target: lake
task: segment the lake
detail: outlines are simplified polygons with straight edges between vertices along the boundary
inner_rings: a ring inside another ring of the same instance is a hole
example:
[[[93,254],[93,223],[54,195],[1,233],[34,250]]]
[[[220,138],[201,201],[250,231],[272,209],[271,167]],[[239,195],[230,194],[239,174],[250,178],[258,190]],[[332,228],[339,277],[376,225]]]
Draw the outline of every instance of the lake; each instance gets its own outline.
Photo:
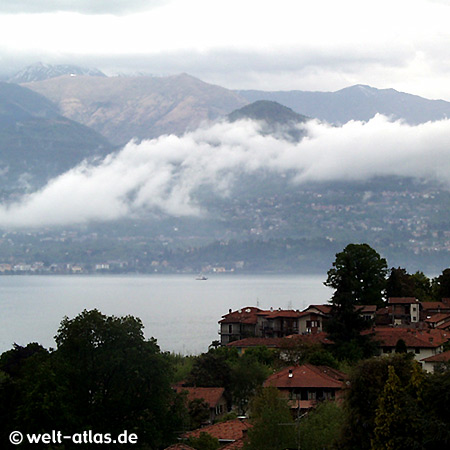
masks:
[[[75,276],[0,276],[0,352],[10,349],[13,343],[24,345],[30,342],[38,342],[46,347],[55,347],[54,338],[63,317],[73,318],[83,310],[96,308],[106,315],[132,315],[140,318],[145,326],[144,331],[146,338],[155,337],[162,350],[190,354],[197,354],[206,351],[211,341],[220,339],[218,321],[230,308],[234,310],[247,306],[258,306],[263,309],[276,308],[302,309],[310,304],[327,303],[333,291],[322,284],[327,275],[209,275],[208,281],[199,281],[188,275]]]

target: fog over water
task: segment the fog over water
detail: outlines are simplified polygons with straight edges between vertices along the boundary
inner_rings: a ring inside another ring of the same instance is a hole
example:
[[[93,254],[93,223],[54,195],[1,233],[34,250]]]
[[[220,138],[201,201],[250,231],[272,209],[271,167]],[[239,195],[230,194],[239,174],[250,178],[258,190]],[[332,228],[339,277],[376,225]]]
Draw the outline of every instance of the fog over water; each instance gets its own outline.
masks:
[[[143,321],[146,338],[155,337],[162,350],[192,354],[196,354],[206,351],[211,341],[220,339],[218,321],[230,308],[234,310],[247,306],[302,309],[311,304],[326,303],[333,292],[322,284],[327,275],[323,276],[275,275],[211,275],[207,281],[198,281],[188,275],[112,276],[0,276],[0,352],[10,349],[14,343],[25,345],[31,342],[38,342],[46,347],[55,347],[54,336],[63,317],[73,318],[83,310],[97,308],[104,314],[117,316],[130,315],[138,317]]]

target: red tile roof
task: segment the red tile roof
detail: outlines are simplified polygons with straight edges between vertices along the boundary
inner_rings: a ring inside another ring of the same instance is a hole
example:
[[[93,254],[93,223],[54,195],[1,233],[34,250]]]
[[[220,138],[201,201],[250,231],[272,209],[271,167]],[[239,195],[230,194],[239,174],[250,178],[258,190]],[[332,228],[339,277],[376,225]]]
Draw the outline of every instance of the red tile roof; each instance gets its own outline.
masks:
[[[450,305],[442,302],[423,302],[421,303],[423,310],[427,311],[428,310],[433,309],[440,310],[438,309],[448,310],[450,309]]]
[[[180,393],[184,391],[187,392],[187,398],[189,402],[196,399],[202,399],[208,404],[210,408],[214,408],[219,402],[223,395],[224,391],[224,387],[189,387],[175,386],[174,388],[177,393]]]
[[[228,343],[227,346],[234,347],[241,347],[245,348],[250,347],[256,347],[263,346],[271,348],[279,348],[282,343],[283,343],[285,338],[262,338],[253,337],[249,338],[246,338]]]
[[[270,348],[281,348],[292,345],[299,341],[302,341],[306,343],[311,343],[331,344],[333,343],[327,336],[326,332],[318,332],[320,333],[302,334],[295,334],[280,338],[259,338],[255,337],[251,338],[246,338],[228,343],[227,346],[233,347],[244,348],[264,346]]]
[[[380,342],[380,346],[391,347],[395,347],[399,339],[402,339],[405,343],[407,347],[413,348],[437,348],[450,339],[450,333],[441,330],[435,329],[420,330],[397,327],[375,327],[370,330],[365,331],[364,334],[372,334],[375,340]]]
[[[425,322],[431,323],[435,323],[440,322],[444,320],[449,319],[450,321],[450,313],[438,313],[434,314],[425,320]]]
[[[194,437],[198,438],[201,432],[207,433],[216,438],[220,441],[235,441],[240,439],[244,437],[245,433],[251,426],[249,422],[245,420],[236,419],[231,421],[221,422],[200,428],[186,433],[181,436],[184,438]]]
[[[332,306],[328,304],[322,304],[320,305],[311,305],[301,312],[302,316],[305,313],[310,313],[310,309],[315,309],[319,311],[321,313],[325,315],[329,315],[331,311]]]
[[[450,350],[442,353],[440,353],[423,359],[420,361],[429,362],[449,362],[450,360]]]
[[[236,323],[257,324],[257,313],[262,312],[262,310],[258,308],[254,307],[246,307],[230,313],[223,316],[222,315],[223,319],[218,322],[221,323]]]
[[[283,389],[294,388],[305,388],[309,387],[313,388],[327,388],[342,389],[344,386],[345,374],[334,369],[324,366],[314,366],[310,364],[305,364],[301,366],[293,366],[285,368],[269,377],[264,384],[265,387],[272,386]]]
[[[418,303],[418,301],[416,298],[412,297],[391,297],[388,299],[388,303],[391,304],[407,304]]]
[[[278,309],[280,310],[266,311],[262,311],[256,314],[259,316],[263,316],[268,319],[283,318],[297,318],[301,315],[300,311],[292,310],[286,310]]]

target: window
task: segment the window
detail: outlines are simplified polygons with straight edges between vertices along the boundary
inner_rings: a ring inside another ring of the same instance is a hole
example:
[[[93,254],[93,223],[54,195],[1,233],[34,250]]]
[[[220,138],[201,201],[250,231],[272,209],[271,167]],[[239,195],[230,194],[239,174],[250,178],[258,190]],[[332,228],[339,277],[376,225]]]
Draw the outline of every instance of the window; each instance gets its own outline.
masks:
[[[232,334],[232,326],[230,323],[229,328],[229,334]]]
[[[420,348],[415,348],[415,352],[416,354],[420,354]]]

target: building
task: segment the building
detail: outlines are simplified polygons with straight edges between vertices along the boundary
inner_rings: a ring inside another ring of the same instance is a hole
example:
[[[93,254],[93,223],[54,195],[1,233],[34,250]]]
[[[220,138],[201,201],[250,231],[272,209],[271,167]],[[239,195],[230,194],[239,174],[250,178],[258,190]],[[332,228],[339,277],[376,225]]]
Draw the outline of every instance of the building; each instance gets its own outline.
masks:
[[[261,312],[261,309],[254,307],[245,307],[234,312],[230,309],[228,314],[224,315],[221,321],[219,321],[220,329],[219,333],[221,338],[220,340],[222,345],[226,345],[230,342],[256,336],[256,330],[258,319],[257,314]]]
[[[281,308],[277,310],[261,311],[257,313],[257,319],[256,336],[270,338],[278,338],[299,333],[299,329],[298,320],[301,313],[299,311],[291,310],[282,310]]]
[[[416,298],[412,297],[390,297],[388,300],[388,312],[390,320],[392,325],[397,326],[405,325],[409,326],[412,324],[417,324],[420,319],[421,304]]]
[[[207,423],[211,424],[215,421],[223,417],[228,411],[227,406],[227,402],[224,396],[224,388],[218,387],[193,387],[175,386],[174,389],[177,393],[181,393],[185,392],[187,397],[187,401],[190,402],[194,400],[200,400],[206,403],[209,408],[209,418]]]
[[[181,439],[187,439],[190,437],[198,438],[202,432],[206,433],[218,439],[221,446],[230,444],[245,439],[248,429],[251,428],[251,424],[245,419],[236,419],[234,420],[226,421],[207,426],[185,433],[181,437]]]
[[[450,361],[450,350],[445,352],[441,353],[425,358],[421,360],[422,366],[425,371],[434,373],[433,372],[435,371],[436,367],[443,363],[449,363]]]
[[[416,329],[400,327],[375,327],[365,333],[372,334],[374,340],[378,342],[382,354],[388,354],[395,353],[398,344],[401,339],[406,345],[407,352],[412,352],[416,360],[420,362],[425,358],[435,355],[442,352],[444,343],[448,341],[450,334],[444,331],[435,329]]]
[[[318,401],[340,399],[346,386],[346,375],[338,370],[325,366],[314,366],[310,364],[303,364],[305,365],[287,367],[272,375],[264,382],[264,387],[272,386],[277,388],[283,397],[287,399],[292,409],[299,410],[307,410],[314,407]]]

